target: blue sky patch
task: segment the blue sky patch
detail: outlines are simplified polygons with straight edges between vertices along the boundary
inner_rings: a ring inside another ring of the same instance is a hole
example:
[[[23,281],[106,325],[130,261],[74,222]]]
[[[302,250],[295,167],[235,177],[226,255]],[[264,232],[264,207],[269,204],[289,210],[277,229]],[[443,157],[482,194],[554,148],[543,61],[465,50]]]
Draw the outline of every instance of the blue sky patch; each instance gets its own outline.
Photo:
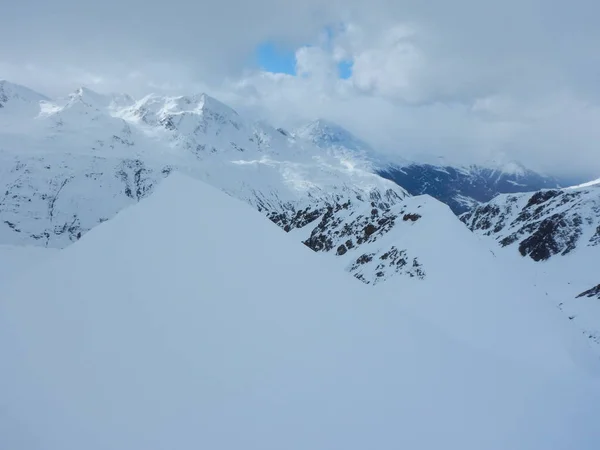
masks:
[[[338,64],[338,69],[339,77],[343,79],[347,79],[351,77],[352,73],[352,69],[353,63],[352,61],[343,61],[339,63]]]
[[[266,42],[258,46],[255,55],[257,64],[262,70],[275,73],[283,73],[292,75],[296,75],[296,65],[295,52],[281,47],[270,42]]]
[[[265,41],[256,48],[254,55],[254,65],[264,71],[275,73],[282,73],[297,76],[295,50],[275,43],[271,41]],[[346,79],[351,78],[353,62],[350,60],[346,61],[342,61],[337,65],[338,75],[341,79]],[[326,38],[325,48],[331,50],[332,41],[336,33],[341,29],[343,24],[323,28]]]

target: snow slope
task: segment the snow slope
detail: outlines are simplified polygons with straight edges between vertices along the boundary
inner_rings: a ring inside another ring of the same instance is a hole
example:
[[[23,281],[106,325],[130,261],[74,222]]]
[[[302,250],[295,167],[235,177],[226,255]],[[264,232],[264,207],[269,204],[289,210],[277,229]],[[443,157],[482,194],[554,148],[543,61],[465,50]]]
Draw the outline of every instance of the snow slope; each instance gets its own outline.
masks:
[[[598,179],[584,183],[574,186],[570,187],[570,189],[575,189],[589,187],[597,185],[600,185],[600,178],[598,178]]]
[[[460,217],[471,230],[485,238],[506,266],[515,267],[515,273],[540,289],[553,303],[558,305],[592,342],[600,344],[600,305],[597,298],[581,295],[600,283],[598,264],[600,256],[600,185],[591,183],[581,187],[541,191],[531,194],[502,195]]]
[[[56,249],[49,249],[40,247],[28,246],[16,246],[0,245],[0,295],[5,286],[17,277],[23,272],[46,260],[56,253]]]
[[[441,295],[404,306],[397,296],[413,297],[409,284],[402,293],[383,284],[374,290],[359,283],[348,283],[346,276],[240,202],[208,186],[174,174],[153,195],[101,225],[14,284],[0,300],[0,380],[4,390],[0,400],[0,433],[5,447],[18,450],[197,449],[366,449],[528,449],[597,449],[600,439],[597,418],[600,411],[600,386],[592,362],[568,327],[554,321],[551,309],[535,300],[511,312],[492,288],[485,295],[472,290],[451,299]],[[462,330],[466,321],[503,330],[495,342],[475,339]],[[451,301],[459,312],[431,317],[428,311]],[[477,299],[480,305],[467,318],[459,316]]]

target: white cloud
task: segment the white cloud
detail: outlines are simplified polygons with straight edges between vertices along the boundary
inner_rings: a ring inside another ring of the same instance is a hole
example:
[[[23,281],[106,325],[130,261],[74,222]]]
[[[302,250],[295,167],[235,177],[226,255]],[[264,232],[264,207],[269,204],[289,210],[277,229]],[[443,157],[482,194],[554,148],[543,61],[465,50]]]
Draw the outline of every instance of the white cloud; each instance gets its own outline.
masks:
[[[600,5],[594,0],[549,3],[536,0],[507,0],[503,2],[427,0],[307,0],[300,2],[222,0],[218,2],[111,0],[100,2],[24,0],[3,5],[3,25],[0,30],[0,78],[7,78],[51,95],[62,94],[82,84],[100,91],[126,91],[138,96],[152,91],[175,93],[207,91],[244,111],[253,111],[279,124],[290,126],[321,115],[342,124],[386,151],[408,154],[442,154],[459,161],[479,161],[501,152],[545,170],[596,175],[600,174],[599,128],[600,27],[596,26]],[[257,45],[269,39],[296,51],[298,77],[262,72],[253,66],[252,53]],[[353,76],[347,80],[337,78],[337,62],[353,60]],[[322,29],[331,24],[340,24],[331,40]]]
[[[379,40],[373,46],[349,53],[349,57],[353,60],[353,69],[352,80],[357,88],[378,95],[409,101],[416,101],[420,100],[419,91],[419,76],[425,65],[424,56],[420,50],[411,40],[414,35],[414,31],[404,26],[396,26],[384,32]]]

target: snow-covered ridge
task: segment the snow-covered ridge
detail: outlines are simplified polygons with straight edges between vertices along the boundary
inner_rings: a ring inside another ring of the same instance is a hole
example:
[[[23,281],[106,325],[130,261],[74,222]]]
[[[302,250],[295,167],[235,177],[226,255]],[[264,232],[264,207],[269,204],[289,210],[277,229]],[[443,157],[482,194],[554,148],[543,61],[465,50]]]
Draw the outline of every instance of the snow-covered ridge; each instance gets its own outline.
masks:
[[[338,147],[356,151],[365,150],[373,150],[367,143],[361,140],[339,125],[324,119],[317,119],[294,131],[294,136],[312,141],[316,145],[321,148]]]
[[[488,166],[471,165],[467,166],[456,166],[425,164],[414,162],[408,162],[403,164],[390,163],[380,167],[376,172],[384,177],[391,180],[404,187],[413,195],[428,194],[449,205],[456,214],[464,213],[480,203],[489,201],[497,195],[503,193],[533,192],[540,189],[559,188],[561,184],[555,178],[543,175],[527,169],[517,163],[505,164],[501,166],[492,163]]]
[[[374,201],[382,209],[390,208],[408,195],[403,189],[373,173],[361,164],[360,155],[324,151],[308,140],[283,134],[267,124],[246,119],[228,106],[205,94],[171,97],[152,95],[136,100],[126,95],[102,95],[82,87],[62,99],[51,100],[41,96],[18,114],[0,115],[0,239],[0,243],[62,248],[77,240],[89,230],[114,216],[117,212],[149,195],[157,184],[174,169],[204,181],[252,205],[287,231],[310,224],[332,207],[350,202],[355,209]]]
[[[49,99],[43,95],[23,86],[9,82],[5,80],[0,80],[0,108],[6,108],[9,102],[22,102],[36,104],[42,101],[46,101]]]
[[[0,309],[0,352],[3,361],[0,435],[6,448],[36,450],[216,449],[363,450],[367,448],[391,449],[538,450],[596,450],[600,433],[596,424],[600,409],[596,362],[557,311],[537,297],[522,301],[520,288],[491,273],[483,279],[488,292],[469,289],[449,300],[446,284],[383,284],[372,289],[348,279],[241,202],[195,180],[173,174],[152,195],[86,234],[81,240],[4,288]],[[460,279],[446,278],[452,288],[478,279],[465,271]],[[494,261],[486,251],[484,265]]]
[[[576,189],[589,187],[593,186],[598,185],[600,184],[600,178],[598,178],[598,179],[584,183],[577,185],[569,187],[569,189]]]
[[[76,241],[89,230],[112,217],[120,210],[148,196],[162,179],[176,170],[206,182],[250,204],[286,231],[301,229],[297,237],[315,251],[331,253],[347,270],[366,283],[376,284],[395,276],[424,279],[432,273],[420,252],[406,236],[425,228],[428,220],[439,224],[433,232],[442,236],[451,222],[444,207],[438,210],[431,198],[423,198],[407,203],[407,191],[373,172],[381,163],[373,149],[344,129],[328,121],[318,120],[293,133],[283,133],[267,124],[244,117],[228,106],[205,94],[186,96],[168,96],[150,95],[138,100],[124,94],[102,95],[83,87],[63,98],[52,100],[23,88],[13,87],[33,99],[18,113],[0,115],[0,236],[0,243],[62,248]],[[450,168],[437,168],[435,180],[458,171]],[[469,196],[455,195],[463,207],[475,201]],[[458,170],[465,177],[472,176],[476,168]],[[419,215],[424,220],[406,221],[403,217]],[[333,243],[319,248],[319,240]]]

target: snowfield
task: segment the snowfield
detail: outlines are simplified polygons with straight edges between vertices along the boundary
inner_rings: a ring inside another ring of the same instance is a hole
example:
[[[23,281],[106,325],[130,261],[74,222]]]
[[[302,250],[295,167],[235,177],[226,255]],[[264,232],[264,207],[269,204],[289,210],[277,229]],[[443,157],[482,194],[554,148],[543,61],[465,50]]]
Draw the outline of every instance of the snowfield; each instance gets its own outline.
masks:
[[[597,419],[600,409],[599,369],[579,336],[544,302],[509,300],[510,308],[504,306],[506,291],[497,291],[501,279],[483,295],[470,290],[452,300],[452,306],[430,317],[432,311],[449,302],[443,294],[404,304],[397,296],[412,299],[414,286],[406,285],[402,293],[385,284],[377,292],[362,283],[348,283],[348,276],[311,252],[246,205],[206,185],[179,175],[171,175],[152,196],[125,210],[27,274],[36,283],[14,282],[0,301],[0,341],[1,367],[0,434],[5,448],[37,450],[104,449],[307,449],[398,449],[597,449],[600,437]],[[494,341],[462,329],[467,322],[477,324],[472,330],[503,330]]]
[[[83,87],[63,99],[51,99],[23,87],[0,80],[0,450],[326,449],[597,450],[600,446],[600,306],[600,289],[597,263],[600,240],[600,189],[596,181],[571,188],[499,196],[482,205],[500,189],[510,192],[534,186],[554,186],[556,181],[512,165],[500,169],[436,167],[395,160],[399,175],[410,181],[404,189],[376,174],[390,164],[365,143],[335,124],[320,119],[290,133],[244,117],[206,94],[172,97],[151,95],[137,100],[125,95],[103,96]],[[453,212],[469,209],[460,221]]]
[[[600,305],[598,298],[581,295],[600,283],[600,273],[597,262],[600,255],[600,185],[594,181],[580,186],[556,190],[547,190],[528,194],[500,195],[490,202],[479,206],[461,217],[468,227],[483,238],[507,267],[512,267],[519,278],[526,280],[538,288],[541,294],[564,311],[566,315],[583,333],[590,342],[596,345],[596,351],[600,350]]]
[[[20,246],[0,245],[0,287],[4,286],[19,276],[22,272],[26,271],[56,254],[57,250],[40,247],[28,246]]]

